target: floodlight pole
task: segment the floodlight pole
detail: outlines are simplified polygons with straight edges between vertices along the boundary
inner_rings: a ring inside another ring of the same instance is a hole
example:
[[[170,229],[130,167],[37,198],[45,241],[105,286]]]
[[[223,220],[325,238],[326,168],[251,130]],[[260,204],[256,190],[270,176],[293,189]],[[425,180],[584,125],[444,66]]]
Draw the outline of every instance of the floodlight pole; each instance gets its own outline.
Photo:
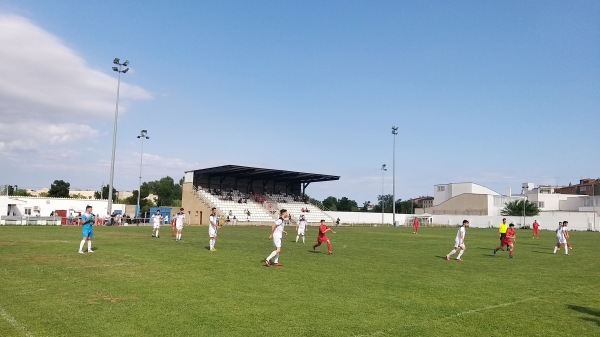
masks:
[[[384,174],[386,170],[387,172],[386,165],[387,164],[383,164],[381,168],[382,174],[382,190],[381,199],[382,217],[382,225],[384,225]]]
[[[147,135],[147,130],[141,130],[140,135],[137,136],[138,139],[141,139],[141,146],[140,165],[139,182],[138,187],[138,191],[136,207],[136,211],[135,218],[139,219],[140,207],[141,184],[142,177],[143,157],[143,149],[144,139],[150,139]]]
[[[393,226],[396,226],[395,215],[396,215],[395,202],[395,142],[396,136],[398,133],[398,127],[394,126],[392,127],[393,141],[393,198],[392,202],[393,210]]]
[[[114,172],[116,147],[117,131],[118,112],[120,92],[120,77],[121,73],[125,73],[130,69],[128,68],[122,69],[123,66],[127,67],[130,61],[126,61],[121,64],[119,58],[115,58],[112,63],[116,65],[112,67],[113,71],[118,72],[118,82],[117,91],[115,112],[113,132],[113,140],[112,149],[111,164],[109,184],[107,212],[109,216],[112,214],[112,208],[113,202],[112,198],[113,192]]]

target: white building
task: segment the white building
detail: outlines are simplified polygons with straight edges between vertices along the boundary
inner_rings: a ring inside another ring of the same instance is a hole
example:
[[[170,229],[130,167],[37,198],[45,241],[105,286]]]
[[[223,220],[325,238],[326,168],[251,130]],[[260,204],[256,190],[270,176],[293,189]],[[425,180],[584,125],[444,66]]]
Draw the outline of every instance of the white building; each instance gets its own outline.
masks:
[[[48,218],[52,215],[63,213],[67,215],[84,212],[87,205],[92,206],[94,214],[107,215],[108,200],[95,200],[64,198],[34,197],[22,197],[0,196],[0,224],[6,224],[6,220],[10,219],[14,220],[20,218],[26,219],[29,218]],[[113,204],[113,212],[121,213],[125,213],[125,205],[121,204]]]

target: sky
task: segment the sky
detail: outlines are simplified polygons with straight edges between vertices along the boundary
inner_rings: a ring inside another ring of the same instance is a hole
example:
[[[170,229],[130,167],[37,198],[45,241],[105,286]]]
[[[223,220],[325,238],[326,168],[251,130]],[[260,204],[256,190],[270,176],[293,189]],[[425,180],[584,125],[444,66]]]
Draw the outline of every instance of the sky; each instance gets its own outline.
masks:
[[[114,186],[118,190],[137,190],[142,143],[136,136],[145,128],[150,138],[144,142],[142,181],[152,181],[168,175],[177,181],[186,171],[230,164],[342,176],[339,181],[310,184],[306,194],[321,200],[329,196],[375,202],[379,194],[392,194],[395,149],[395,195],[403,200],[433,193],[434,184],[471,181],[505,194],[508,188],[519,191],[523,182],[562,185],[600,176],[600,1],[158,1],[0,0],[0,183],[29,188],[45,188],[58,178],[70,183],[72,189],[98,189],[109,181],[118,74],[112,70],[114,57],[129,61],[130,71],[121,76]],[[392,125],[399,128],[394,140]]]

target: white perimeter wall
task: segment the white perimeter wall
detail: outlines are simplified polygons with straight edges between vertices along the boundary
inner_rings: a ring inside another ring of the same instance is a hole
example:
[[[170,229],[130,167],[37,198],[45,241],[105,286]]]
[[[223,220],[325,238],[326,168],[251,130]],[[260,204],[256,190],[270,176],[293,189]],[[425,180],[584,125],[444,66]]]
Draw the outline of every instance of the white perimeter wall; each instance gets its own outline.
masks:
[[[35,197],[12,197],[0,196],[0,218],[7,215],[8,207],[9,204],[16,205],[18,212],[14,212],[16,216],[25,216],[25,208],[32,208],[32,216],[40,215],[39,216],[47,217],[56,210],[67,210],[67,215],[69,210],[73,210],[75,212],[85,211],[85,207],[90,204],[93,208],[93,213],[103,215],[107,214],[108,200],[91,200],[83,199]],[[125,212],[125,205],[121,204],[113,204],[112,211],[119,210]],[[39,212],[33,210],[37,207]]]
[[[589,230],[600,231],[600,214],[592,212],[544,212],[537,216],[525,218],[525,225],[531,226],[534,220],[537,220],[540,225],[540,229],[551,230],[556,230],[559,221],[568,221],[570,230]],[[432,215],[432,223],[440,225],[456,225],[460,223],[464,220],[468,220],[471,227],[483,228],[496,227],[500,224],[504,216],[481,216],[459,215]],[[381,213],[363,212],[325,212],[335,219],[339,217],[342,225],[357,224],[368,224],[377,225],[381,224]],[[408,218],[411,222],[414,215],[408,214],[396,214],[396,220],[401,226],[406,224]],[[512,217],[506,216],[508,223],[513,223],[518,227],[522,225],[523,221],[523,217]],[[392,214],[387,212],[384,216],[384,225],[392,225]]]

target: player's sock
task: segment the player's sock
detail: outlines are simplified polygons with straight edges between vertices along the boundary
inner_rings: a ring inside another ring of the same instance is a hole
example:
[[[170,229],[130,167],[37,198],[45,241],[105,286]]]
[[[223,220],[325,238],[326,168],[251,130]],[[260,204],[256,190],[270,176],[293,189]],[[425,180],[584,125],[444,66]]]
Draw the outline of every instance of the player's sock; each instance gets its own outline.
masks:
[[[155,234],[158,239],[159,236],[159,230],[156,230]]]
[[[297,234],[295,242],[297,243],[299,238],[299,234],[298,236]]]
[[[275,251],[274,251],[265,259],[269,261],[278,253]]]
[[[566,245],[564,246],[565,250],[565,254],[569,254],[567,253],[569,252],[568,245]]]
[[[277,253],[274,257],[274,263],[277,264],[278,263],[279,253]]]
[[[557,251],[558,247],[556,246],[555,246],[553,251],[554,255]]]
[[[83,239],[80,244],[79,252],[80,251],[82,251],[84,245],[86,240],[84,239]]]
[[[461,250],[458,255],[457,258],[458,259],[460,259],[464,252],[464,250]]]
[[[456,252],[456,250],[454,249],[448,253],[448,256],[451,256],[455,254]]]
[[[302,242],[305,243],[305,237],[303,234],[302,238]]]
[[[91,240],[87,240],[88,244],[88,252],[92,250],[92,245]]]
[[[329,243],[327,243],[327,248],[329,253],[331,253],[331,244]]]

